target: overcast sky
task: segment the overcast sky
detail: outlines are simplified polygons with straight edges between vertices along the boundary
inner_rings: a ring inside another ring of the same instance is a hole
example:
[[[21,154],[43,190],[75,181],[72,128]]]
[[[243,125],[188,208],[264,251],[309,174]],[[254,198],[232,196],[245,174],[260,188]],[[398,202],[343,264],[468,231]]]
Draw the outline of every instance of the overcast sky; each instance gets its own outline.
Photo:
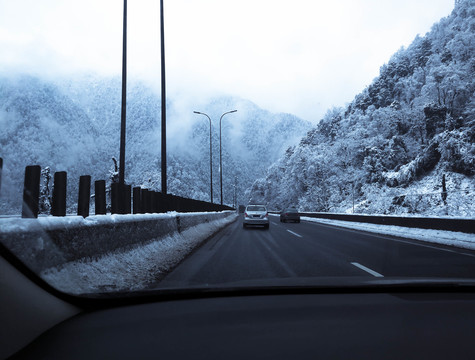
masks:
[[[455,0],[171,0],[164,0],[165,16],[167,91],[170,98],[204,99],[217,95],[233,95],[250,100],[270,111],[292,113],[310,121],[318,121],[328,108],[346,104],[378,75],[379,69],[400,47],[409,45],[417,34],[423,35],[441,18],[450,15]],[[44,73],[49,76],[67,76],[90,71],[106,75],[120,75],[121,67],[123,2],[119,0],[0,0],[0,72],[12,72]],[[160,83],[159,0],[128,0],[128,79],[144,78],[156,84]]]

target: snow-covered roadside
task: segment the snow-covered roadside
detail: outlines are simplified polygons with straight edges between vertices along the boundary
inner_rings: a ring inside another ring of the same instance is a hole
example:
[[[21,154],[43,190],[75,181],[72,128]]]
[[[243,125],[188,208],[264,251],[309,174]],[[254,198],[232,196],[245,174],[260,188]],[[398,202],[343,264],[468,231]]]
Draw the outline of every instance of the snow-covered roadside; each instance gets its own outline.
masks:
[[[320,223],[353,229],[366,231],[381,234],[390,235],[429,242],[458,247],[473,250],[475,250],[475,234],[471,234],[459,232],[437,230],[403,227],[399,226],[385,225],[345,221],[306,217],[301,217],[301,220]]]
[[[59,267],[53,267],[43,271],[40,276],[53,286],[62,291],[73,294],[94,293],[100,292],[138,290],[142,289],[176,265],[199,244],[217,231],[235,220],[237,215],[232,216],[197,225],[181,232],[176,232],[147,244],[124,252],[117,252],[105,255],[97,259],[84,259],[67,263]]]

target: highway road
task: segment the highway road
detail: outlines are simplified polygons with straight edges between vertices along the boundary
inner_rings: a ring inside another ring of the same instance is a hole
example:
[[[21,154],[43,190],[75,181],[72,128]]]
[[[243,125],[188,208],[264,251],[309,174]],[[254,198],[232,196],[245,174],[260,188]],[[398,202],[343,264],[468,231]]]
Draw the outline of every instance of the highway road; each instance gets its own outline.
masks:
[[[340,228],[333,226],[303,221],[299,223],[280,223],[278,217],[271,216],[270,229],[254,228],[242,229],[242,214],[239,219],[212,237],[171,272],[159,283],[157,287],[184,287],[193,285],[229,283],[244,280],[307,277],[344,277],[359,276],[374,277],[471,278],[475,277],[475,252],[451,247]]]

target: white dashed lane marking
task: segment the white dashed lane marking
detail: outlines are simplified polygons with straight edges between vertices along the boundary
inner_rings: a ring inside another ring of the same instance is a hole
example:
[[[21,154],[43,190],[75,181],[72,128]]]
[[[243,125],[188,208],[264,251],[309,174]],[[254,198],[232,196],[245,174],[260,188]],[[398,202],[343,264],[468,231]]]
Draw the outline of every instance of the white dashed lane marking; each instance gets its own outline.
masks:
[[[356,262],[351,262],[351,264],[359,268],[376,277],[384,277],[383,275],[367,267]]]
[[[292,231],[287,229],[288,232],[298,237],[302,237],[302,235],[300,235]]]

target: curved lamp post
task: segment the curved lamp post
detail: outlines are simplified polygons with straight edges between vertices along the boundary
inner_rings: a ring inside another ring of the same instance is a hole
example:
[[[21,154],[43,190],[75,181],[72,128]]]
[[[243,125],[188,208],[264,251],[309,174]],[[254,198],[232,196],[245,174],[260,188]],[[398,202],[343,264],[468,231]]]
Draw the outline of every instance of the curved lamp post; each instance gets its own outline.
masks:
[[[193,112],[196,114],[198,114],[206,116],[209,120],[210,128],[210,202],[213,203],[213,186],[212,167],[212,132],[211,121],[210,117],[206,114],[201,112],[195,111]]]
[[[234,110],[226,112],[225,113],[221,115],[220,120],[220,161],[220,169],[219,167],[220,173],[220,187],[221,201],[221,205],[223,205],[223,193],[222,174],[222,138],[221,133],[222,135],[221,128],[221,122],[223,117],[227,114],[237,112],[237,110]]]

